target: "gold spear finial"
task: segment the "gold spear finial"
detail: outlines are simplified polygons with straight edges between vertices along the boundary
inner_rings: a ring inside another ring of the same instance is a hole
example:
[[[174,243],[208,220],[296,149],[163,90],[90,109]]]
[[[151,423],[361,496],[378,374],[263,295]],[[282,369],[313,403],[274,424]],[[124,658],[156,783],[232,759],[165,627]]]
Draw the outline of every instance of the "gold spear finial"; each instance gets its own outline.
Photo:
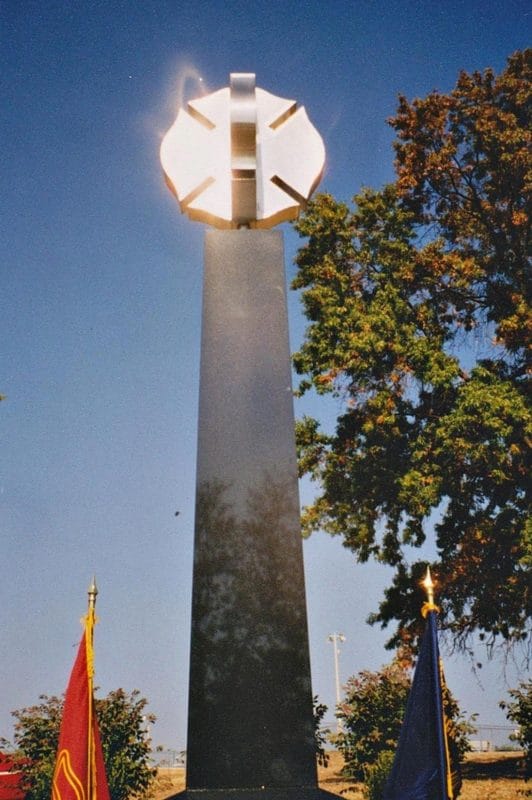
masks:
[[[427,569],[425,577],[421,584],[424,588],[427,594],[427,599],[422,608],[422,613],[424,617],[430,611],[439,611],[439,609],[434,602],[434,587],[435,585],[431,575],[430,567],[427,564]]]
[[[93,577],[92,582],[88,590],[88,601],[89,609],[94,611],[96,603],[96,599],[98,592],[95,577]]]
[[[427,566],[427,569],[425,577],[422,583],[424,587],[427,594],[427,600],[429,604],[434,605],[434,582],[433,582],[430,570],[430,566]]]

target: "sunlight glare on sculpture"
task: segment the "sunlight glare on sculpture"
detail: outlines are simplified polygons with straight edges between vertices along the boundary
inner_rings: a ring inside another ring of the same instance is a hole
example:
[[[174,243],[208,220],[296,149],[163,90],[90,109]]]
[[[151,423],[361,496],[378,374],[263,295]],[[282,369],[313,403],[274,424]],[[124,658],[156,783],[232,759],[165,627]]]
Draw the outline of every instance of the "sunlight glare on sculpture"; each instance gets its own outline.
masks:
[[[194,220],[205,222],[219,228],[270,228],[281,222],[295,218],[318,184],[322,174],[325,160],[325,151],[322,139],[310,121],[303,106],[298,108],[295,101],[275,96],[255,86],[255,74],[234,72],[230,77],[230,86],[188,103],[186,108],[181,108],[174,123],[162,140],[160,156],[167,183],[179,201],[182,212]]]

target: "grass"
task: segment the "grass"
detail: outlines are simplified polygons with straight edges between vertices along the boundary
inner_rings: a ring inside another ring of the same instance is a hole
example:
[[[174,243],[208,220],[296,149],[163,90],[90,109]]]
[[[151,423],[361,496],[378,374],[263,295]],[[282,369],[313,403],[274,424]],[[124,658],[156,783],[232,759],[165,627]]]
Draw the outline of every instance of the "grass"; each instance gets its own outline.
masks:
[[[520,753],[496,752],[498,753],[475,753],[467,756],[462,768],[463,784],[459,800],[524,800],[532,797],[532,790],[526,783],[522,770],[522,759]],[[362,785],[348,783],[341,775],[343,761],[341,754],[331,750],[328,768],[318,767],[319,784],[324,789],[334,794],[341,795],[346,800],[365,800]],[[185,789],[185,770],[177,768],[160,768],[149,800],[164,800],[179,791]]]
[[[527,785],[522,774],[522,757],[520,753],[477,753],[468,755],[462,767],[463,785],[458,800],[523,800],[528,797],[532,797],[532,791]],[[341,794],[345,800],[365,800],[361,783],[354,785],[346,782],[340,775],[343,763],[342,756],[333,750],[327,769],[319,768],[319,782],[321,787],[335,794]]]

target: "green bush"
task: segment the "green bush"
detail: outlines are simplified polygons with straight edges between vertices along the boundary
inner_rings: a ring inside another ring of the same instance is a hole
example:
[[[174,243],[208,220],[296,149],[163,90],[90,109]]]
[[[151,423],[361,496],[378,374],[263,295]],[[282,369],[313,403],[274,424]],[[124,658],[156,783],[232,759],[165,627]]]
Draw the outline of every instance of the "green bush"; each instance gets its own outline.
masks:
[[[144,794],[149,787],[155,775],[155,771],[150,764],[150,743],[147,739],[145,728],[146,721],[155,722],[155,716],[145,714],[146,701],[136,689],[130,693],[117,689],[109,693],[107,697],[95,700],[95,708],[99,723],[102,745],[111,800],[122,800]],[[52,783],[64,702],[62,697],[40,695],[40,704],[14,711],[15,723],[14,743],[18,754],[25,760],[21,762],[25,780],[26,800],[50,800]]]
[[[512,738],[519,743],[525,752],[527,775],[532,775],[532,680],[520,683],[518,688],[510,690],[509,694],[513,702],[501,701],[500,707],[506,710],[508,719],[519,726],[517,731]]]
[[[345,764],[344,771],[345,776],[357,781],[363,781],[368,767],[376,764],[380,754],[384,751],[394,751],[399,736],[410,685],[410,678],[408,672],[396,659],[391,664],[383,666],[380,671],[374,672],[365,670],[350,678],[347,683],[345,700],[340,706],[338,716],[342,723],[343,731],[337,735],[336,743],[343,755]]]
[[[382,750],[379,754],[375,763],[370,765],[366,765],[364,772],[364,788],[367,800],[382,800],[383,794],[387,779],[393,764],[395,753],[391,750]]]
[[[365,670],[350,678],[347,683],[345,700],[340,706],[338,717],[342,722],[343,731],[336,736],[335,741],[344,758],[344,777],[365,782],[372,800],[378,797],[378,788],[385,779],[391,764],[389,754],[395,752],[403,720],[411,684],[411,671],[406,662],[396,658],[392,663],[384,666],[377,672]],[[447,730],[452,764],[458,763],[469,748],[468,735],[476,729],[463,718],[457,703],[445,685],[443,692],[443,703],[447,721]]]

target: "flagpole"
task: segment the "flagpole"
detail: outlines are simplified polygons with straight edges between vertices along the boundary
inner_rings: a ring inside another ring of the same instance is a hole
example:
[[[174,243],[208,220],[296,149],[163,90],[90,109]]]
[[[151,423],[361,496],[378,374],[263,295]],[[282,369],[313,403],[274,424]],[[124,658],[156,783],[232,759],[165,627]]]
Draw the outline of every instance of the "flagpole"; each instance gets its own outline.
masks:
[[[441,788],[443,800],[453,800],[453,793],[450,764],[450,759],[444,710],[443,705],[443,688],[442,675],[443,671],[438,647],[438,658],[434,666],[434,679],[437,690],[435,694],[436,702],[438,708],[437,720],[438,718],[438,735],[440,751],[443,755],[444,767],[443,773],[441,776]],[[427,600],[422,609],[423,616],[427,617],[430,612],[438,613],[439,609],[434,600],[434,585],[429,566],[427,566],[426,576],[422,582],[422,584],[427,594]],[[433,636],[437,637],[436,623],[434,618]]]
[[[87,740],[88,744],[87,793],[87,800],[93,800],[95,777],[95,767],[93,725],[94,702],[93,697],[94,665],[93,635],[95,620],[95,608],[98,591],[94,576],[92,582],[88,590],[88,612],[85,620],[87,667],[88,695],[88,733]]]

